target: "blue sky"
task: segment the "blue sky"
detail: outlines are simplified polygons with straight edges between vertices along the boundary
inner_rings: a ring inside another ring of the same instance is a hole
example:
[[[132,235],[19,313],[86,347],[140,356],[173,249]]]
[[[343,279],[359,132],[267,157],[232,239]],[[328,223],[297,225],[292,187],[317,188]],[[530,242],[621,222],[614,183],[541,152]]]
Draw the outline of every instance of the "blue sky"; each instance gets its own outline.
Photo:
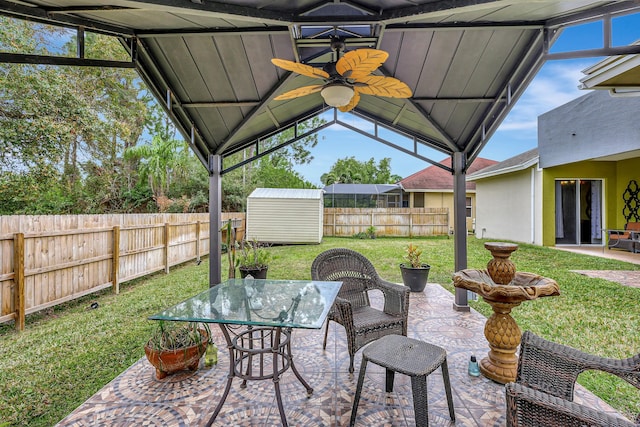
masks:
[[[584,58],[573,60],[559,60],[547,62],[515,105],[506,119],[489,141],[480,154],[481,157],[501,161],[537,146],[537,117],[540,115],[587,93],[578,89],[579,80],[585,75],[581,71],[603,58]],[[403,177],[408,176],[431,165],[423,161],[412,157],[378,142],[355,133],[340,126],[333,126],[319,133],[319,145],[311,151],[315,161],[308,165],[295,167],[308,181],[321,186],[320,176],[328,171],[338,158],[352,157],[365,162],[373,157],[376,162],[385,157],[391,158],[392,172]],[[602,47],[602,22],[595,22],[565,29],[552,48],[551,52],[558,52]],[[640,13],[612,19],[613,36],[612,44],[619,47],[640,40]],[[438,161],[444,159],[445,155],[438,153],[432,154],[428,156]],[[368,126],[363,122],[359,122],[357,126]]]

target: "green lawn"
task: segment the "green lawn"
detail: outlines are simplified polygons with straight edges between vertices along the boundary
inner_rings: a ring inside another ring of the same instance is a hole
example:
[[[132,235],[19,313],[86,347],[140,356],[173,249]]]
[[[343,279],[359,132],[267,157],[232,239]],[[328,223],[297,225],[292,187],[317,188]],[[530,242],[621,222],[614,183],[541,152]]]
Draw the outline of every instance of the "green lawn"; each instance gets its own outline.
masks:
[[[147,316],[204,290],[208,287],[208,261],[198,266],[192,263],[173,269],[169,275],[160,274],[122,285],[119,296],[105,292],[28,317],[25,332],[16,333],[11,325],[0,325],[0,425],[49,426],[57,422],[144,355],[143,347],[153,327]],[[602,269],[639,270],[640,266],[615,261],[522,244],[512,257],[518,271],[534,272],[554,279],[560,284],[561,296],[527,302],[514,310],[513,315],[523,330],[528,329],[546,338],[607,357],[627,357],[640,351],[640,289],[626,287],[605,280],[589,278],[569,271]],[[269,278],[310,279],[310,265],[317,254],[331,247],[348,247],[363,253],[375,264],[382,278],[401,283],[399,265],[409,239],[391,238],[364,240],[345,238],[325,238],[322,244],[272,247],[274,257],[269,268]],[[640,392],[625,383],[604,375],[585,373],[580,378],[580,382],[628,416],[640,412]],[[411,239],[425,251],[423,257],[432,267],[429,281],[439,283],[452,292],[453,240],[445,238]],[[468,268],[484,268],[491,257],[481,241],[470,236],[468,246]],[[470,304],[486,316],[491,314],[490,307],[481,300]],[[90,309],[91,302],[98,302],[100,308]]]

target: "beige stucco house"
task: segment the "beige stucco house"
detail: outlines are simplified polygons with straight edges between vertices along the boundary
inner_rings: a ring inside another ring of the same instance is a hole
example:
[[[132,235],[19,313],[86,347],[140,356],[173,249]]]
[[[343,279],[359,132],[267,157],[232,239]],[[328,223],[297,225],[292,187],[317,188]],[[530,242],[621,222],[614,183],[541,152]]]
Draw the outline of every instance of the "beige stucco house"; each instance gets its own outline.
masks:
[[[448,170],[435,165],[431,166],[405,178],[399,182],[405,193],[405,197],[408,201],[407,207],[414,208],[446,208],[450,211],[449,220],[449,229],[453,231],[453,191],[454,177]],[[476,213],[476,183],[470,180],[466,185],[466,206],[467,228],[468,232],[474,230],[474,220]],[[477,158],[472,164],[467,172],[469,174],[497,163],[494,159]],[[451,168],[451,158],[447,158],[439,163],[446,167]]]
[[[542,191],[542,171],[539,167],[538,149],[533,149],[469,175],[468,179],[476,183],[476,224],[475,235],[479,238],[488,238],[542,244],[542,204],[540,203]]]

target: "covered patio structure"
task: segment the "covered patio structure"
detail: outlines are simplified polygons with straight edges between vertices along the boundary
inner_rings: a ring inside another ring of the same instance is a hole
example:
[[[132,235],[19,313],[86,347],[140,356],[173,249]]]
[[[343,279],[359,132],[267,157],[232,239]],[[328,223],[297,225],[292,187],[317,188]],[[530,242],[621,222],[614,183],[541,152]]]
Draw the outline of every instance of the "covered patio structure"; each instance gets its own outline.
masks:
[[[294,135],[281,145],[290,144],[331,125],[341,126],[442,168],[454,176],[455,270],[467,268],[465,174],[543,64],[548,60],[634,54],[640,53],[640,46],[611,46],[613,18],[640,11],[638,1],[569,0],[525,2],[517,0],[277,0],[235,0],[229,1],[185,0],[0,0],[0,15],[71,28],[77,31],[79,57],[46,57],[24,53],[0,53],[1,62],[135,68],[167,112],[210,175],[210,224],[221,223],[222,175],[279,148],[263,149],[263,141],[288,129]],[[220,368],[174,376],[175,381],[156,383],[143,359],[123,373],[62,421],[59,425],[200,425],[205,422],[225,379]],[[504,387],[485,379],[468,377],[466,369],[470,354],[483,354],[488,350],[482,332],[484,318],[468,308],[466,291],[458,288],[453,296],[438,286],[412,299],[409,336],[444,346],[449,356],[458,425],[504,426]],[[410,86],[412,97],[404,99],[365,95],[350,113],[340,113],[318,93],[282,101],[274,99],[281,94],[319,81],[277,68],[270,59],[279,58],[320,68],[335,58],[331,38],[339,38],[349,50],[372,47],[390,54],[376,75],[396,78]],[[336,327],[331,347],[323,353],[319,337],[309,333],[295,338],[304,373],[318,386],[313,398],[308,400],[290,377],[282,380],[290,399],[287,415],[293,425],[345,425],[350,415],[355,378],[347,373],[345,343]],[[371,369],[368,383],[379,385],[361,399],[358,425],[412,425],[414,420],[406,377],[392,396],[383,393],[384,372]],[[266,381],[235,391],[216,425],[278,425],[277,411]],[[604,23],[601,48],[552,54],[551,47],[566,27],[596,21]],[[84,36],[87,31],[118,37],[131,56],[127,62],[90,58],[84,56]],[[437,372],[429,378],[432,425],[451,425]],[[221,283],[221,237],[217,227],[211,226],[209,285]],[[302,131],[300,124],[327,112],[331,118],[316,127]],[[577,400],[608,411],[600,400],[581,390]],[[253,154],[241,163],[227,164],[229,156],[249,148]],[[355,126],[347,117],[367,122],[371,131]],[[443,155],[452,159],[450,168],[439,163]],[[220,364],[228,363],[222,350]]]
[[[293,130],[293,137],[282,144],[288,144],[331,125],[340,125],[449,171],[454,177],[454,230],[465,230],[465,176],[467,170],[546,60],[640,53],[639,45],[615,47],[611,45],[612,21],[615,17],[640,11],[637,1],[539,1],[535,2],[484,0],[438,1],[381,0],[330,0],[273,1],[145,0],[102,2],[90,0],[1,0],[0,14],[77,30],[78,58],[46,57],[24,53],[0,53],[2,62],[89,66],[135,67],[177,126],[210,175],[210,209],[212,225],[220,223],[221,181],[223,174],[278,148],[262,149],[262,141],[285,130]],[[348,51],[365,47],[386,51],[390,55],[375,74],[399,79],[410,87],[413,96],[403,99],[365,95],[350,113],[338,113],[318,92],[279,102],[277,95],[310,84],[317,84],[319,80],[278,69],[270,62],[274,57],[320,68],[337,58],[331,47],[332,38],[341,40]],[[593,21],[603,21],[602,47],[583,51],[551,53],[552,45],[566,27]],[[124,62],[84,57],[84,33],[89,31],[119,37],[132,59]],[[210,285],[221,283],[220,233],[211,226]],[[456,232],[455,269],[466,269],[466,232]],[[333,111],[333,118],[310,130],[301,131],[300,124],[327,111]],[[231,155],[251,147],[253,155],[242,162],[231,165],[224,161]],[[457,289],[453,305],[456,310],[468,310],[466,291]],[[349,115],[371,124],[368,132],[344,119]],[[438,163],[444,154],[452,159],[450,168]],[[382,130],[396,132],[406,143],[400,143]]]

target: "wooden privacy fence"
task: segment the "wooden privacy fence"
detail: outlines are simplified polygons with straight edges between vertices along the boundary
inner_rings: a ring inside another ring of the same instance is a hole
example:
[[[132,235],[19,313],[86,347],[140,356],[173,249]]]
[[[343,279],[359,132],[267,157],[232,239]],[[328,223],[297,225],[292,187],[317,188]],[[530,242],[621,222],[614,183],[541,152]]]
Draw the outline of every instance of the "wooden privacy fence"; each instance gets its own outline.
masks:
[[[448,235],[449,213],[448,208],[324,208],[324,236],[350,236],[362,232],[366,232],[369,227],[375,227],[377,236],[425,236]]]
[[[25,315],[108,288],[118,293],[120,283],[159,271],[168,272],[170,267],[209,254],[209,214],[83,215],[45,216],[0,216],[0,323],[15,320],[17,329],[24,329]],[[244,213],[222,213],[223,222],[233,217],[236,230],[236,239],[241,240],[244,234]]]

